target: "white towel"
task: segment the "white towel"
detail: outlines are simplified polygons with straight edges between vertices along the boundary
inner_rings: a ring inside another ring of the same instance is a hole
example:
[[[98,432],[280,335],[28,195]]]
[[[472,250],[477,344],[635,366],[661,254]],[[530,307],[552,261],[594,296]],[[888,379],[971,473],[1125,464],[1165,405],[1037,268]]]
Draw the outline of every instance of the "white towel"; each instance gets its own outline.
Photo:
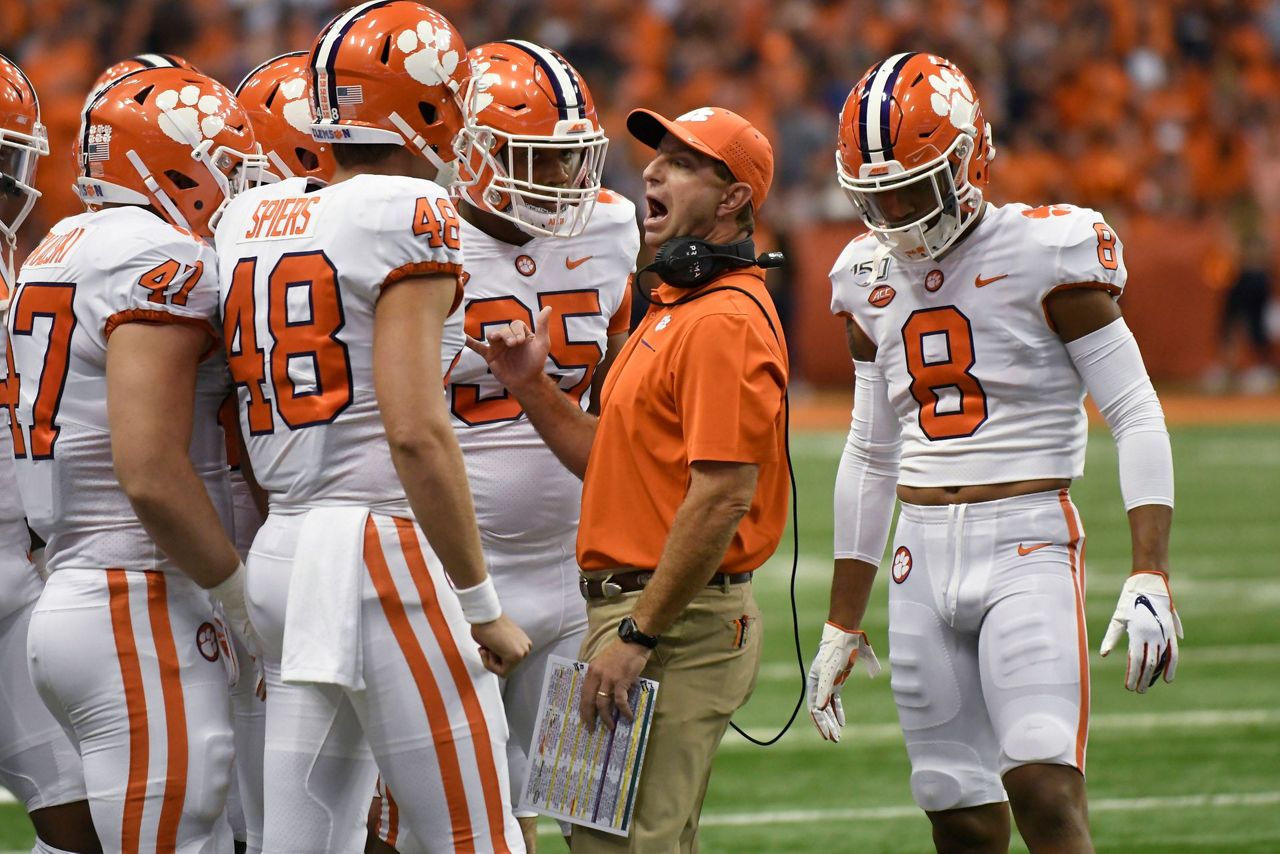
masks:
[[[352,690],[364,690],[361,635],[361,584],[364,571],[362,545],[367,507],[317,507],[308,511],[301,527],[291,575],[286,610],[281,670],[283,682],[333,684]]]

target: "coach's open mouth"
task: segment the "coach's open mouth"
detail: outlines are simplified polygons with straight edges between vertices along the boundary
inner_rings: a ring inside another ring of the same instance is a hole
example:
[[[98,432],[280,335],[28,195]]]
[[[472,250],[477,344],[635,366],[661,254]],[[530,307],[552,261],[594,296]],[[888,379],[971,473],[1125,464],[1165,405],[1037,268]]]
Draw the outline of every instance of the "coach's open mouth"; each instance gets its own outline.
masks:
[[[668,211],[666,206],[655,198],[647,195],[646,197],[647,209],[647,214],[644,221],[644,227],[647,229],[660,227],[661,223],[668,217]]]

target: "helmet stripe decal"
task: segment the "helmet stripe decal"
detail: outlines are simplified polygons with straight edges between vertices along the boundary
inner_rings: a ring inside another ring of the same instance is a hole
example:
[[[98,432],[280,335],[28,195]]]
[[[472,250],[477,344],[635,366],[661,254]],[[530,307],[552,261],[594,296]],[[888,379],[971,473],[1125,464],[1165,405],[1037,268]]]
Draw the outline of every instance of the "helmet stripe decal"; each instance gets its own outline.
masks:
[[[881,160],[894,160],[892,130],[890,123],[892,100],[892,94],[898,78],[908,62],[916,53],[912,52],[903,55],[901,60],[890,73],[885,83],[884,90],[884,96],[881,103],[880,128],[880,134],[882,145]]]
[[[560,120],[574,120],[583,118],[583,99],[577,81],[564,62],[556,55],[538,45],[523,40],[508,40],[503,43],[514,46],[529,54],[547,75],[556,96]]]
[[[871,157],[868,144],[867,133],[867,120],[870,92],[880,67],[884,65],[884,60],[866,75],[868,81],[861,94],[858,107],[857,134],[860,151],[863,162],[868,162]]]
[[[312,66],[312,82],[321,114],[318,118],[321,122],[327,120],[330,109],[336,109],[337,101],[337,86],[334,70],[337,52],[343,38],[364,13],[372,9],[391,4],[398,0],[368,0],[370,1],[353,7],[334,19],[322,33],[314,51],[314,58]],[[320,73],[325,75],[325,86],[321,86]]]
[[[270,65],[280,60],[297,56],[307,56],[307,51],[292,51],[269,59],[261,63],[246,75],[236,87],[233,93],[238,98],[247,83],[265,68]]]
[[[915,53],[900,53],[885,60],[877,69],[868,86],[860,116],[865,142],[863,153],[868,162],[885,162],[891,152],[889,120],[893,86],[903,65]],[[873,119],[868,115],[873,109],[878,115]]]
[[[134,60],[145,66],[152,68],[173,68],[179,66],[165,55],[161,54],[148,53],[134,56]]]

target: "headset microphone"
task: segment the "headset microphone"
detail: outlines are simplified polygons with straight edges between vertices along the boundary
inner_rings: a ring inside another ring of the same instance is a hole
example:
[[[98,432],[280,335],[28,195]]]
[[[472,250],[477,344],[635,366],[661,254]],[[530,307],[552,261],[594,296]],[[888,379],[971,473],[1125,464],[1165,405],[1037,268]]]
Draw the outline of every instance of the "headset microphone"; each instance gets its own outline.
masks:
[[[765,269],[779,268],[785,265],[786,261],[784,254],[780,251],[772,251],[761,254],[756,260],[755,265]]]

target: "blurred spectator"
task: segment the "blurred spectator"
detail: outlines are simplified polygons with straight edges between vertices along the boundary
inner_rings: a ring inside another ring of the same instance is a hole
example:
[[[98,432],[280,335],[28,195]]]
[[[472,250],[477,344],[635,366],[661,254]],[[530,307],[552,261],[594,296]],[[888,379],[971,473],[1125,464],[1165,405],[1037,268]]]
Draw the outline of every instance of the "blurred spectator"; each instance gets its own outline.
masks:
[[[982,93],[998,152],[990,197],[1044,204],[1069,199],[1098,208],[1120,222],[1135,214],[1207,219],[1226,211],[1246,187],[1256,192],[1264,238],[1280,227],[1280,13],[1280,0],[1015,0],[534,0],[428,0],[456,24],[470,46],[499,38],[524,37],[563,51],[588,80],[613,143],[605,181],[634,200],[644,194],[637,177],[647,157],[621,129],[629,108],[660,103],[688,109],[715,101],[739,111],[773,138],[779,161],[769,233],[785,244],[791,230],[822,219],[852,220],[852,211],[835,184],[832,164],[837,110],[858,76],[876,59],[899,50],[934,50],[958,62]],[[46,195],[26,226],[28,245],[56,219],[77,210],[69,154],[83,96],[101,68],[142,51],[176,52],[230,86],[265,58],[308,47],[321,24],[346,2],[321,0],[0,0],[0,51],[18,60],[31,76],[41,97],[53,155],[41,163],[37,182]]]
[[[1206,259],[1205,280],[1222,292],[1217,359],[1206,375],[1204,385],[1207,391],[1221,393],[1234,387],[1242,393],[1257,395],[1275,392],[1277,381],[1266,326],[1266,318],[1271,294],[1275,257],[1274,246],[1267,236],[1264,213],[1252,195],[1243,193],[1233,199],[1225,217],[1219,217],[1218,227],[1222,237]]]

